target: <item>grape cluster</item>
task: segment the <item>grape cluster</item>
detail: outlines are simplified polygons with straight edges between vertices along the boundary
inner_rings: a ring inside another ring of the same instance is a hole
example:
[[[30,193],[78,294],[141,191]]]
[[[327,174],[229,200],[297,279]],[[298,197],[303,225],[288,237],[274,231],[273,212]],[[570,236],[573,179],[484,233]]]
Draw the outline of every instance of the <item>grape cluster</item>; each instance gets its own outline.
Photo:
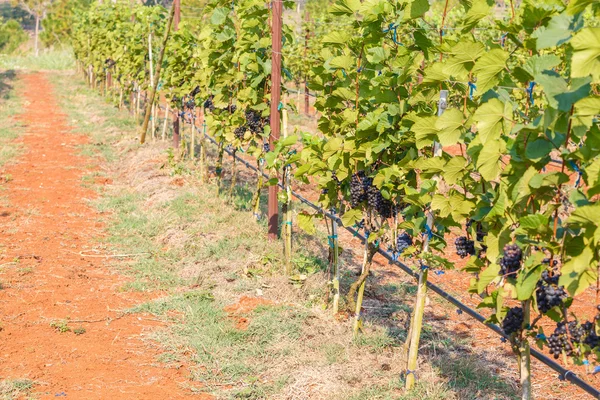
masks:
[[[567,333],[566,325],[562,322],[557,325],[557,327],[553,334],[548,337],[547,342],[551,353],[555,359],[558,359],[563,351],[568,355],[572,354],[573,348],[568,338]]]
[[[214,105],[213,100],[213,96],[211,96],[204,102],[203,107],[212,113],[213,112],[214,112],[216,108]]]
[[[560,305],[563,301],[567,299],[567,294],[562,286],[558,286],[551,284],[543,284],[544,280],[543,279],[538,282],[538,289],[536,293],[537,304],[540,312],[544,314],[554,307]],[[552,280],[555,278],[551,278]]]
[[[504,255],[500,261],[500,265],[501,267],[500,271],[501,275],[514,274],[520,269],[522,260],[522,251],[517,245],[513,244],[508,244],[503,248]]]
[[[401,253],[413,244],[411,236],[405,232],[404,232],[397,237],[397,244],[396,242],[398,252]]]
[[[350,184],[351,206],[352,208],[356,208],[361,203],[365,200],[365,193],[363,185],[363,181],[365,177],[364,171],[359,171],[351,176]]]
[[[260,113],[254,110],[249,109],[245,111],[246,124],[249,130],[254,134],[259,134],[263,132],[265,126],[269,125],[269,122],[268,118],[263,118]]]
[[[370,207],[374,209],[384,218],[390,218],[392,215],[392,202],[384,198],[380,190],[376,186],[372,185],[372,179],[367,178],[362,182],[364,187],[367,183],[369,184],[365,189],[366,194],[367,198],[367,203]]]
[[[502,329],[506,335],[510,335],[521,330],[524,319],[523,309],[520,307],[514,307],[510,308],[507,314],[502,322]]]
[[[201,87],[197,86],[190,92],[189,96],[192,97],[192,98],[197,96],[200,92],[200,88]]]
[[[332,171],[331,176],[332,174],[332,179],[339,187],[340,183],[340,182],[337,176],[335,171]]]
[[[456,253],[462,258],[464,258],[470,255],[475,255],[475,248],[474,241],[468,240],[466,236],[461,236],[455,240]]]
[[[586,340],[590,335],[588,329],[593,328],[592,323],[587,323],[581,326],[578,326],[576,321],[572,321],[567,324],[564,322],[559,322],[554,332],[547,340],[550,352],[556,360],[563,351],[570,356],[573,352],[573,344],[579,344]]]
[[[244,137],[247,127],[244,125],[239,127],[234,130],[234,134],[238,139],[242,140]]]
[[[600,347],[600,337],[596,333],[594,323],[588,321],[581,326],[587,334],[584,339],[583,343],[587,345],[592,349]],[[595,319],[599,319],[598,315]]]
[[[224,108],[223,111],[228,112],[231,114],[235,113],[236,109],[237,111],[237,106],[233,104],[231,104]]]

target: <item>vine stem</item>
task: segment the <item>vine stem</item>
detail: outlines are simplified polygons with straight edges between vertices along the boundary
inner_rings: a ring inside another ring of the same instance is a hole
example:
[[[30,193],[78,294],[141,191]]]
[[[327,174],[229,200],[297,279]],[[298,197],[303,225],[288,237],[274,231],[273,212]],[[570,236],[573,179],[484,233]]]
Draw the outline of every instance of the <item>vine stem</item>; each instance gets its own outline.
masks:
[[[526,335],[523,335],[520,339],[518,350],[519,351],[518,356],[520,376],[520,381],[522,388],[522,393],[521,400],[532,400],[533,396],[531,376],[531,355],[529,342]],[[527,300],[522,303],[524,319],[523,325],[529,325],[530,321],[531,300]]]
[[[357,280],[350,287],[347,298],[347,302],[350,309],[354,308],[355,312],[355,317],[353,329],[353,336],[355,339],[358,335],[359,331],[362,327],[362,317],[361,313],[362,305],[366,283],[366,280],[370,272],[373,257],[376,252],[375,246],[370,243],[366,239],[365,244],[363,261],[361,274]],[[354,296],[357,292],[357,298],[355,303]]]
[[[570,114],[565,141],[565,147],[568,148],[568,146],[571,134],[572,124],[572,117],[574,110],[574,105],[572,105],[570,110]],[[554,212],[553,235],[556,240],[556,238],[558,224],[558,207]],[[557,197],[556,201],[559,202],[560,200],[560,192],[562,188],[562,184],[558,184]],[[564,173],[565,167],[565,162],[563,157],[561,168],[561,173]]]

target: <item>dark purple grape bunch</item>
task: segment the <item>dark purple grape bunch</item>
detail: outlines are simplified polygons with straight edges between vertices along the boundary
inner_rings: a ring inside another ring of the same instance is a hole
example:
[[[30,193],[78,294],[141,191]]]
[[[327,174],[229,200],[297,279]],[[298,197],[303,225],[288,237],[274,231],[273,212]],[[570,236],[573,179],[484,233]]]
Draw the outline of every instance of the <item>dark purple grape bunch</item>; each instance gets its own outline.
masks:
[[[392,202],[384,198],[381,192],[377,187],[372,184],[372,180],[369,180],[369,186],[365,188],[368,206],[375,210],[384,218],[390,218],[392,215]],[[367,182],[366,178],[363,182]]]
[[[339,186],[341,183],[338,177],[337,176],[335,171],[332,171],[331,173],[332,179],[336,184],[337,185]]]
[[[244,125],[242,125],[234,130],[234,136],[240,140],[243,140],[246,132],[247,131],[247,127]]]
[[[235,104],[231,104],[229,105],[222,110],[229,113],[229,114],[233,114],[237,110],[237,106]]]
[[[265,126],[269,125],[268,119],[262,117],[261,113],[251,109],[245,111],[246,124],[249,130],[254,134],[259,134],[263,133]]]
[[[589,335],[588,329],[593,326],[587,323],[581,326],[578,326],[577,321],[573,321],[566,323],[564,321],[558,323],[554,333],[547,339],[548,347],[550,348],[550,352],[556,360],[564,352],[568,356],[572,355],[574,351],[573,344],[579,344],[585,341]]]
[[[538,282],[536,296],[537,303],[539,311],[543,314],[545,314],[553,308],[562,304],[568,297],[568,296],[563,286],[557,286],[558,276],[549,276],[548,271],[544,271],[542,274],[542,279]]]
[[[365,175],[364,171],[359,171],[351,176],[350,185],[350,202],[352,208],[357,208],[365,199],[365,193],[363,183],[365,179]]]
[[[212,113],[216,110],[216,108],[213,102],[213,97],[212,95],[204,102],[203,107],[207,110]]]
[[[413,242],[411,236],[407,233],[405,232],[397,236],[396,250],[399,254],[403,253],[406,249],[413,245]]]
[[[522,250],[515,244],[509,244],[504,247],[503,251],[504,255],[500,261],[500,267],[501,265],[500,274],[503,275],[513,275],[520,269],[522,262]]]
[[[267,153],[270,151],[270,146],[269,142],[264,142],[263,145],[263,150],[266,154]]]
[[[457,255],[463,258],[476,254],[474,241],[468,239],[464,236],[460,236],[455,240],[455,244],[456,250]]]
[[[502,329],[506,335],[510,335],[517,332],[521,330],[524,320],[523,308],[519,307],[510,308],[502,322]]]

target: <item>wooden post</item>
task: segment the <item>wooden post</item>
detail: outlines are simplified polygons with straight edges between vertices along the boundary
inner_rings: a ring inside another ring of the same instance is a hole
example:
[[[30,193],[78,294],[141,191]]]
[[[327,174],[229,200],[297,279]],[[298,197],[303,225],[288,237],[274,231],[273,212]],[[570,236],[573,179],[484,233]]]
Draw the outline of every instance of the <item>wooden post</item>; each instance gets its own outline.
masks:
[[[332,278],[334,296],[333,297],[333,313],[336,314],[339,312],[340,286],[339,254],[338,229],[337,222],[335,219],[331,219],[331,238],[329,238],[329,244],[331,248],[332,254],[333,280]]]
[[[279,138],[280,132],[280,121],[279,106],[281,98],[281,60],[282,38],[282,0],[273,0],[272,5],[272,59],[271,82],[270,124],[271,130],[271,134],[269,139],[270,149],[274,149],[275,143]],[[278,202],[277,198],[278,188],[277,184],[269,186],[268,203],[268,238],[274,241],[277,237],[278,231]]]
[[[199,140],[200,148],[199,163],[200,161],[200,180],[202,184],[208,181],[208,169],[206,163],[206,131],[207,127],[205,117],[205,111],[203,107],[201,107],[199,112],[200,114],[200,125],[202,129]]]
[[[172,5],[170,14],[167,23],[160,53],[157,61],[156,70],[154,74],[154,79],[152,83],[152,87],[146,108],[146,112],[144,120],[142,127],[140,138],[140,143],[144,144],[150,115],[150,108],[155,99],[156,91],[158,84],[160,73],[161,66],[169,37],[171,28],[173,22],[175,11],[175,7]]]
[[[173,23],[173,27],[174,31],[178,31],[181,15],[181,0],[174,0],[173,2],[174,14]]]
[[[191,160],[193,161],[195,157],[195,140],[196,136],[195,127],[196,129],[195,122],[195,115],[194,113],[190,113],[190,136],[191,134],[190,141],[190,152],[189,152]]]
[[[428,267],[421,264],[417,294],[410,330],[410,336],[407,338],[409,351],[408,355],[405,386],[407,390],[413,389],[415,382],[415,376],[417,367],[419,344],[424,312],[427,289]],[[441,90],[438,106],[438,117],[443,114],[447,106],[448,90]],[[434,142],[433,147],[434,157],[442,156],[442,148],[440,143]],[[434,222],[433,214],[430,211],[427,215],[427,221],[428,231],[432,230]],[[425,239],[422,251],[424,253],[429,251],[430,234]]]
[[[162,132],[161,139],[164,140],[166,139],[166,133],[169,116],[169,103],[167,102],[165,109],[164,119]]]
[[[180,116],[176,109],[175,111],[176,111],[175,115],[173,119],[173,149],[175,150],[176,154],[178,154],[180,143]]]
[[[285,201],[282,207],[283,215],[284,252],[285,264],[285,272],[288,276],[292,274],[291,253],[292,255],[292,229],[291,196],[292,198],[291,189],[291,179],[290,166],[286,165],[283,170],[284,180],[284,189],[286,193]],[[286,108],[282,109],[283,131],[283,137],[286,138],[288,133],[287,130],[288,117]]]
[[[309,94],[307,74],[305,72],[304,81],[304,112],[307,116],[309,113]],[[306,58],[308,55],[308,43],[310,32],[308,24],[311,18],[307,10],[305,13],[305,19],[306,29],[305,40],[304,57]]]

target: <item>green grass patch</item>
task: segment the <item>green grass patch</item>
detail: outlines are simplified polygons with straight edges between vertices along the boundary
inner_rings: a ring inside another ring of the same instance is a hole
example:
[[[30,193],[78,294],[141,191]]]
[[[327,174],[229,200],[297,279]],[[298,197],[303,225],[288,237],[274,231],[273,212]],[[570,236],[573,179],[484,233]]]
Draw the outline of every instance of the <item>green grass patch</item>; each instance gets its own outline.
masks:
[[[75,59],[72,51],[69,47],[64,49],[49,49],[40,51],[39,55],[37,56],[31,52],[26,54],[16,54],[10,55],[4,54],[0,54],[0,70],[4,69],[13,70],[44,71],[64,71],[73,69],[75,65]]]
[[[8,379],[4,380],[0,380],[0,400],[14,400],[28,398],[34,386],[34,381],[27,379]]]
[[[15,117],[22,112],[22,101],[18,96],[16,90],[19,84],[16,73],[11,70],[0,73],[0,167],[18,154],[20,146],[13,142],[23,130],[23,126]]]

